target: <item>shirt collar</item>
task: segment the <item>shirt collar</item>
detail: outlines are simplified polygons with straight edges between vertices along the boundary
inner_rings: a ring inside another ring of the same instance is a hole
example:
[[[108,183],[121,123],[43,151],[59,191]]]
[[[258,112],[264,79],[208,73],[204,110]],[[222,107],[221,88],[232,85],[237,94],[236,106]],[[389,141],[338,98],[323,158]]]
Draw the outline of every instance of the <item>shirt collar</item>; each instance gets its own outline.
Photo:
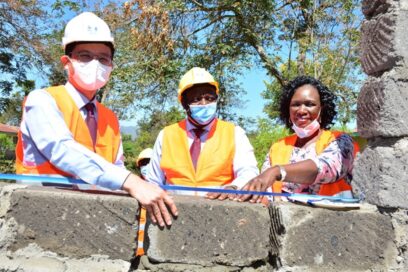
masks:
[[[80,109],[90,102],[94,104],[96,109],[96,98],[95,98],[91,101],[88,100],[83,94],[76,90],[76,88],[68,81],[65,85],[65,87],[67,91],[72,98],[79,109]]]
[[[197,129],[197,127],[189,121],[188,117],[186,117],[186,127],[187,131],[191,132],[193,129]],[[209,124],[201,128],[206,131],[204,132],[208,132],[210,131],[212,127],[215,122],[216,118],[214,118]]]

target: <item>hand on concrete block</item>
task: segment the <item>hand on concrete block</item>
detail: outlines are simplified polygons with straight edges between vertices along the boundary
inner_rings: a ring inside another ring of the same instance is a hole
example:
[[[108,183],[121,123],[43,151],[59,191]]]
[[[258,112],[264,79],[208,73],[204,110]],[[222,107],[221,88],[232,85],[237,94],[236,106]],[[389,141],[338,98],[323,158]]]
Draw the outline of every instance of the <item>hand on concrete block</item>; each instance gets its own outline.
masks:
[[[146,182],[136,175],[130,174],[123,185],[123,189],[129,193],[133,197],[137,199],[146,209],[153,223],[157,223],[163,228],[165,224],[167,225],[172,225],[171,216],[169,210],[174,216],[178,215],[177,207],[171,197],[157,185]]]

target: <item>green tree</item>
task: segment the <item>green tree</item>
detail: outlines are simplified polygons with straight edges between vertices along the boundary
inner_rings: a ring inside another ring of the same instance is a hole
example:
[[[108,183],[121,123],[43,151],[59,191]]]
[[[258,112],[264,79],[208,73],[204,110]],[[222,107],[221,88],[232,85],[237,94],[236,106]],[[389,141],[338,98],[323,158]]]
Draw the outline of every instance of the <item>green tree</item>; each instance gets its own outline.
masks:
[[[28,79],[27,75],[33,68],[40,69],[43,67],[41,55],[43,51],[43,44],[41,38],[38,34],[40,27],[38,26],[40,21],[44,18],[45,14],[41,9],[42,2],[38,1],[15,1],[8,0],[0,2],[0,73],[1,77],[0,82],[0,122],[6,122],[10,124],[17,125],[21,110],[20,106],[22,98],[26,93],[28,89],[35,85],[33,81]]]
[[[280,64],[279,68],[285,81],[292,79],[298,75],[310,75],[321,80],[326,85],[338,96],[338,121],[344,126],[351,120],[355,118],[356,102],[360,85],[363,78],[360,67],[358,53],[359,30],[362,19],[359,9],[360,2],[351,0],[337,1],[314,1],[299,1],[287,4],[279,20],[282,26],[280,39],[288,45],[288,58]],[[274,80],[267,85],[267,90],[262,94],[268,101],[264,111],[272,118],[276,118],[278,114],[278,106],[282,85],[279,80]]]
[[[8,159],[8,154],[14,150],[14,148],[13,137],[3,134],[0,133],[0,173],[13,173],[15,172],[14,165],[14,161],[9,158]]]
[[[61,23],[63,15],[67,12],[74,10],[78,10],[83,5],[79,5],[76,1],[64,1],[22,0],[18,1],[12,0],[5,0],[0,3],[0,107],[0,122],[18,125],[21,114],[21,104],[25,96],[36,87],[35,81],[29,77],[36,77],[37,82],[42,81],[48,86],[47,80],[49,75],[52,83],[61,83],[62,69],[55,69],[59,63],[59,58],[62,51],[61,46],[61,38],[62,34]]]
[[[279,125],[269,119],[259,118],[257,121],[257,130],[254,132],[248,134],[248,137],[254,149],[254,152],[258,163],[258,167],[261,169],[263,163],[267,155],[272,144],[278,140],[290,134],[290,131],[284,127]]]
[[[131,1],[127,8],[139,14],[143,14],[139,9],[153,4],[161,10],[160,14],[166,17],[166,27],[160,28],[156,16],[150,17],[147,26],[156,30],[156,37],[165,32],[171,41],[173,52],[182,60],[182,65],[196,64],[204,66],[215,72],[216,76],[222,80],[224,76],[228,78],[225,82],[224,100],[237,101],[238,106],[243,105],[239,100],[240,94],[239,89],[233,89],[229,85],[233,84],[244,68],[250,68],[253,64],[263,66],[271,77],[271,81],[265,93],[265,99],[273,99],[265,109],[271,118],[276,118],[276,100],[282,86],[296,75],[307,74],[323,80],[339,97],[340,121],[345,123],[354,115],[356,97],[361,77],[357,54],[357,42],[359,38],[359,28],[362,18],[360,11],[360,4],[358,0],[324,1],[319,0],[285,1],[261,0],[217,0],[199,1],[195,0],[145,1]]]
[[[178,81],[187,70],[194,66],[200,66],[209,70],[220,83],[220,93],[219,114],[225,119],[236,119],[239,117],[231,114],[231,108],[242,107],[243,103],[241,99],[243,92],[242,88],[236,83],[236,79],[240,72],[236,64],[240,59],[223,58],[223,52],[227,49],[222,40],[217,41],[218,48],[210,52],[208,48],[196,42],[190,42],[185,35],[183,28],[185,27],[182,13],[178,13],[179,3],[171,1],[136,0],[127,2],[123,5],[112,3],[102,8],[98,14],[108,22],[115,34],[116,47],[115,60],[115,68],[109,83],[102,91],[100,100],[118,113],[121,119],[133,117],[137,113],[144,110],[152,112],[165,110],[175,105]]]

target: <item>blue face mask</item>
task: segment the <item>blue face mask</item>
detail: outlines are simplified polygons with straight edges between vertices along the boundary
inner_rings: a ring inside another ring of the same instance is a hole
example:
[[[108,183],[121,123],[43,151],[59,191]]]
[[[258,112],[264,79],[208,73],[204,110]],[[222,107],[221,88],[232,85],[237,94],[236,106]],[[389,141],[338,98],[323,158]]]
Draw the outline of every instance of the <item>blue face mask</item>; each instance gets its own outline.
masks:
[[[190,105],[191,118],[192,118],[198,123],[202,125],[206,125],[210,123],[215,117],[217,108],[217,104],[216,102],[205,105]]]
[[[143,165],[145,166],[141,166],[140,169],[141,174],[143,178],[145,178],[148,172],[148,165]]]

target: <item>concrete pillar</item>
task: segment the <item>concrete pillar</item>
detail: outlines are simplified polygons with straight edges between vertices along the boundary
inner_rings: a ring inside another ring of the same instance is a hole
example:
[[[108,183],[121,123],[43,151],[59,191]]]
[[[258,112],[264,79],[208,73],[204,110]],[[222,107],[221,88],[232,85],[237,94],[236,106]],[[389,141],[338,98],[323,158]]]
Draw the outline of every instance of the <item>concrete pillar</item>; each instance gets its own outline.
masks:
[[[408,156],[408,88],[408,0],[395,1],[391,0],[363,0],[362,7],[365,18],[362,26],[361,51],[361,61],[364,72],[369,76],[361,90],[358,101],[357,119],[358,131],[362,137],[368,138],[368,146],[357,158],[353,174],[353,185],[356,195],[363,195],[368,203],[387,208],[408,208]]]

